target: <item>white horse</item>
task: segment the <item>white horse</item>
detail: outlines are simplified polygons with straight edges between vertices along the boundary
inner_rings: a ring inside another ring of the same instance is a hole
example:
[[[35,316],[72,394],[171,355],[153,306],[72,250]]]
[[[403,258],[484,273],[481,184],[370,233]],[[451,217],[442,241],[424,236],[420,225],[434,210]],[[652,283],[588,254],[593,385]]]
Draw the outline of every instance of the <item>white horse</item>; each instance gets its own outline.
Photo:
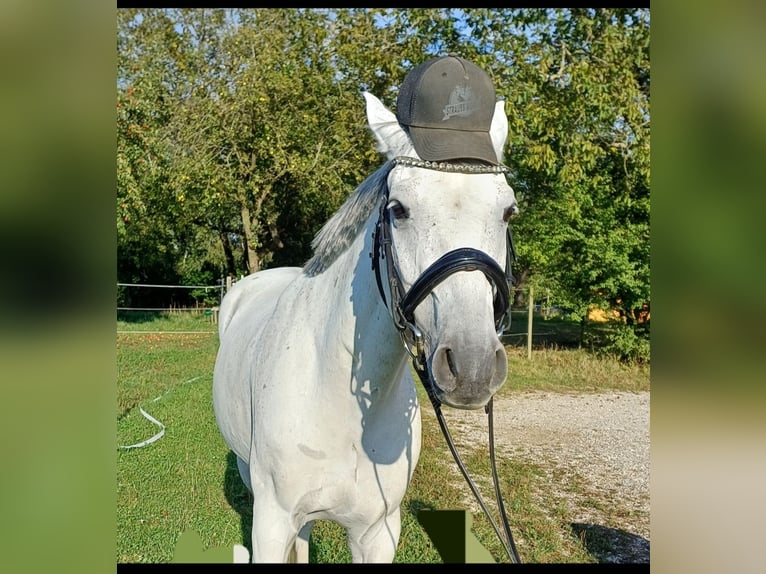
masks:
[[[252,562],[308,562],[309,535],[315,519],[329,519],[345,527],[353,562],[393,562],[400,534],[400,507],[421,450],[421,419],[415,383],[407,363],[410,355],[428,371],[435,395],[446,405],[467,409],[482,408],[506,380],[507,359],[497,331],[499,283],[490,280],[489,266],[495,271],[506,263],[507,217],[517,211],[515,196],[502,173],[473,162],[432,166],[420,161],[409,138],[393,114],[374,96],[365,92],[368,124],[388,161],[362,183],[314,238],[314,257],[302,268],[277,268],[258,272],[238,281],[222,301],[219,320],[220,346],[214,370],[213,405],[222,437],[236,455],[241,477],[253,495]],[[462,267],[455,255],[447,261],[450,270],[433,273],[403,314],[400,308],[402,296],[445,254],[458,252],[481,255]],[[496,102],[490,135],[499,159],[508,133],[503,102]]]

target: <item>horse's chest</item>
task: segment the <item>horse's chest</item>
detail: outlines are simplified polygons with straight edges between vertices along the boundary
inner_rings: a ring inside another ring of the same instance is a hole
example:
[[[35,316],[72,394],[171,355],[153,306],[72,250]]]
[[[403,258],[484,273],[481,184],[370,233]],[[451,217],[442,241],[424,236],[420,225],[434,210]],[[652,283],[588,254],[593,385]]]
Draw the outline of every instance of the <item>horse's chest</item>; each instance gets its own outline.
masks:
[[[371,520],[379,515],[392,505],[399,505],[407,487],[409,477],[406,460],[397,460],[389,464],[381,464],[370,458],[362,445],[351,444],[344,455],[329,456],[325,459],[319,459],[320,453],[305,445],[297,445],[306,459],[301,466],[304,479],[303,494],[294,493],[295,510],[306,515],[321,511],[336,519],[343,516],[356,516]]]
[[[372,519],[381,516],[385,509],[399,505],[406,491],[413,462],[409,458],[412,452],[411,446],[405,443],[405,437],[393,440],[391,445],[379,444],[375,437],[362,436],[348,437],[341,441],[319,441],[309,435],[298,436],[292,445],[282,447],[278,460],[274,460],[269,472],[272,477],[277,496],[282,506],[296,516],[338,519],[353,517]]]

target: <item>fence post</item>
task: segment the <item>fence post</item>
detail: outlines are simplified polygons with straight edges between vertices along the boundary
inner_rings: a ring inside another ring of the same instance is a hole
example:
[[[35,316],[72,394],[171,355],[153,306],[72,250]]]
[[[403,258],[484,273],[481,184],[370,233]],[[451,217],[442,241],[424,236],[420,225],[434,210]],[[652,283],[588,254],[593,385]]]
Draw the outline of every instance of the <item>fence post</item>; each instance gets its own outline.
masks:
[[[531,360],[532,346],[533,316],[534,306],[533,288],[531,284],[529,287],[528,302],[528,322],[527,345],[527,358]]]

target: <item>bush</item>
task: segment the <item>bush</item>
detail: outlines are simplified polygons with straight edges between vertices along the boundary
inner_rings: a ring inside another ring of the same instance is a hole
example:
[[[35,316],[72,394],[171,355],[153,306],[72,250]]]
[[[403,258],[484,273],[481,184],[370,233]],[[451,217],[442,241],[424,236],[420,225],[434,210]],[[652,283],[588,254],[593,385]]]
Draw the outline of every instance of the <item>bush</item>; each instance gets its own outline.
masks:
[[[625,363],[643,363],[648,364],[650,360],[650,341],[648,328],[643,325],[635,326],[623,324],[615,324],[605,335],[598,350],[600,354],[612,356]]]

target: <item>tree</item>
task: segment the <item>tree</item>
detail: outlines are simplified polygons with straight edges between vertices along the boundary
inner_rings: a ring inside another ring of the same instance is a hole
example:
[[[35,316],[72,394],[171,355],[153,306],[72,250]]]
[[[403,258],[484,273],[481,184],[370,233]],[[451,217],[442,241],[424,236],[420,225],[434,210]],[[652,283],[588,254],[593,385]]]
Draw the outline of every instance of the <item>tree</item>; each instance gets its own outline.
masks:
[[[118,56],[117,132],[117,205],[116,216],[118,244],[118,278],[123,282],[136,282],[177,283],[177,275],[172,258],[167,256],[177,247],[176,224],[177,212],[161,191],[166,187],[170,177],[167,148],[161,133],[171,120],[171,93],[161,81],[162,71],[160,64],[166,57],[164,49],[160,48],[158,39],[172,33],[172,25],[159,13],[149,13],[144,19],[132,10],[118,11],[119,22],[117,44]],[[122,303],[130,304],[128,298]]]
[[[123,58],[120,97],[135,93],[136,81],[152,86],[138,105],[153,109],[159,100],[153,93],[161,93],[169,108],[167,121],[152,124],[151,137],[162,144],[164,180],[144,180],[139,193],[132,192],[144,205],[148,197],[164,198],[163,211],[142,212],[154,226],[167,215],[176,230],[202,228],[219,239],[221,249],[204,254],[193,232],[186,233],[187,245],[196,245],[195,256],[216,260],[222,271],[252,273],[277,258],[283,264],[299,264],[309,257],[310,237],[379,159],[365,130],[359,74],[342,74],[350,69],[332,53],[331,35],[340,33],[332,12],[266,9],[245,11],[206,10],[132,11],[121,18]],[[121,210],[129,187],[126,180],[117,194]],[[120,177],[131,179],[132,168],[122,161]],[[143,141],[133,146],[139,156],[148,153]],[[122,145],[130,145],[125,132],[118,133]]]
[[[591,305],[617,310],[629,326],[636,326],[649,303],[649,117],[649,10],[636,9],[225,9],[143,10],[118,10],[118,170],[117,185],[118,273],[123,281],[152,277],[154,282],[191,279],[201,283],[227,273],[237,275],[276,265],[301,265],[310,255],[310,242],[317,230],[361,180],[382,161],[365,126],[362,90],[372,91],[393,109],[398,88],[408,70],[432,55],[454,51],[476,62],[491,74],[511,122],[505,156],[522,211],[513,223],[519,257],[515,274],[525,283],[549,289],[557,303],[583,319]]]
[[[522,212],[514,224],[518,239],[522,276],[551,289],[561,304],[583,318],[591,304],[618,310],[628,323],[634,324],[649,301],[649,199],[650,179],[649,156],[649,10],[615,9],[558,9],[554,10],[468,10],[465,17],[476,41],[475,57],[493,71],[501,94],[505,97],[511,122],[507,160],[513,169],[512,182],[520,196]]]

